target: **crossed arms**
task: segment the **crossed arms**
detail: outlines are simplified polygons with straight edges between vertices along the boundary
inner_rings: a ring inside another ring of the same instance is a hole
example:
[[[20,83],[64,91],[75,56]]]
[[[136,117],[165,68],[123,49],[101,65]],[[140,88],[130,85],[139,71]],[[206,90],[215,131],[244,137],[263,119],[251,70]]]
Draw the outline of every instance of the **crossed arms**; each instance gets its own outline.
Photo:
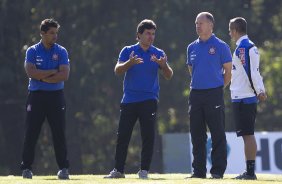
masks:
[[[49,83],[56,83],[68,80],[70,68],[69,65],[60,65],[58,69],[45,70],[41,70],[36,68],[35,64],[34,64],[27,62],[26,61],[24,66],[28,77],[34,79]]]

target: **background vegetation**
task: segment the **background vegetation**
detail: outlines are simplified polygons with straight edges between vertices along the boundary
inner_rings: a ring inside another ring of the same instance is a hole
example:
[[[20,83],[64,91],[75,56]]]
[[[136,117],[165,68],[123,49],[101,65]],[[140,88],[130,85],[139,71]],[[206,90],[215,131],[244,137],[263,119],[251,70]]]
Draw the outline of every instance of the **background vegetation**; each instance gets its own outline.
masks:
[[[106,173],[112,169],[114,157],[116,132],[119,115],[119,104],[122,94],[122,78],[114,75],[113,69],[120,51],[124,46],[134,44],[137,23],[146,18],[153,19],[158,25],[155,45],[165,50],[174,71],[174,77],[169,81],[165,81],[161,76],[161,87],[158,117],[158,134],[189,131],[189,122],[187,112],[187,102],[190,78],[185,65],[186,59],[186,48],[188,44],[197,38],[194,23],[196,15],[202,11],[210,11],[214,16],[216,20],[214,33],[232,46],[230,50],[234,51],[234,43],[231,43],[228,33],[228,24],[230,19],[239,16],[245,17],[248,22],[249,35],[259,48],[261,55],[261,72],[263,76],[269,98],[267,102],[260,104],[256,127],[258,131],[280,131],[282,127],[281,121],[282,113],[281,103],[282,99],[282,59],[281,55],[282,43],[282,1],[276,0],[269,1],[265,0],[198,0],[146,0],[142,1],[122,0],[85,0],[81,1],[71,0],[0,0],[0,146],[0,175],[15,174],[20,174],[19,166],[23,139],[25,112],[25,104],[28,80],[24,71],[23,66],[26,49],[40,40],[38,25],[43,19],[52,17],[59,21],[61,27],[58,43],[67,48],[71,62],[70,80],[65,83],[65,92],[68,106],[67,119],[67,135],[71,168],[71,173]],[[36,174],[43,174],[54,173],[57,169],[49,128],[46,123],[42,130],[36,153],[36,158],[33,167]],[[137,125],[133,135],[127,161],[126,172],[137,171],[139,165],[140,137]],[[230,94],[228,88],[225,92],[226,102],[226,131],[234,131],[230,109]],[[152,171],[162,172],[159,143],[157,143]]]

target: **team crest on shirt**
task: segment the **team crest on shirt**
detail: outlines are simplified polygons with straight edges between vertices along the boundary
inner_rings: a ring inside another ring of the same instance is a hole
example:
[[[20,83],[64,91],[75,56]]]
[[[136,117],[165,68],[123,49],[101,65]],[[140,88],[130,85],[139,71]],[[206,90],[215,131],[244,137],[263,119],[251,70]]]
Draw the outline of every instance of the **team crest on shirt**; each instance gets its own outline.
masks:
[[[53,54],[52,59],[52,60],[57,61],[58,61],[58,57],[59,59],[58,54]]]
[[[243,66],[244,65],[246,64],[245,59],[245,48],[240,48],[238,49],[239,51],[239,58]]]
[[[153,58],[157,56],[154,54],[152,54],[150,60],[153,61]]]
[[[216,52],[216,48],[213,46],[212,45],[209,49],[209,54],[214,55]]]

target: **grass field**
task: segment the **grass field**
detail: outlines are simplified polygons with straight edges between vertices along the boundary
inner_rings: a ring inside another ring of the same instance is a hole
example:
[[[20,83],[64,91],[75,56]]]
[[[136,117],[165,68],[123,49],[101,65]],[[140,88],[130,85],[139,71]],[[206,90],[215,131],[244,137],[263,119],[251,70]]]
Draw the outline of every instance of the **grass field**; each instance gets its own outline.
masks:
[[[242,181],[231,179],[236,175],[225,175],[224,179],[216,180],[218,179],[183,179],[189,175],[185,174],[150,174],[150,179],[146,180],[142,180],[138,179],[136,174],[128,174],[125,179],[103,179],[103,175],[70,175],[71,179],[65,181],[57,180],[57,176],[34,176],[32,180],[28,179],[23,179],[19,176],[0,176],[0,184],[66,184],[64,183],[71,184],[135,184],[139,183],[144,184],[282,184],[282,175],[275,175],[257,174],[258,180],[254,181]]]

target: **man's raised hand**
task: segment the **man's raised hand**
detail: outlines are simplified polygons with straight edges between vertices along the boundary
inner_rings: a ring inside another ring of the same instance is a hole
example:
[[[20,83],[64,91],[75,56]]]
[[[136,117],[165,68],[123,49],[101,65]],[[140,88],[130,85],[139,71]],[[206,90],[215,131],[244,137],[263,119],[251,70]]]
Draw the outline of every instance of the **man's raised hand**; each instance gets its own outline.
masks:
[[[143,59],[142,58],[138,58],[138,56],[136,55],[134,55],[134,51],[132,51],[130,55],[129,62],[133,64],[139,64],[143,63]]]
[[[162,58],[161,56],[160,59],[156,59],[158,58],[154,55],[152,55],[151,58],[152,61],[155,62],[161,66],[159,67],[163,68],[165,65],[166,67],[167,57],[165,54]]]

